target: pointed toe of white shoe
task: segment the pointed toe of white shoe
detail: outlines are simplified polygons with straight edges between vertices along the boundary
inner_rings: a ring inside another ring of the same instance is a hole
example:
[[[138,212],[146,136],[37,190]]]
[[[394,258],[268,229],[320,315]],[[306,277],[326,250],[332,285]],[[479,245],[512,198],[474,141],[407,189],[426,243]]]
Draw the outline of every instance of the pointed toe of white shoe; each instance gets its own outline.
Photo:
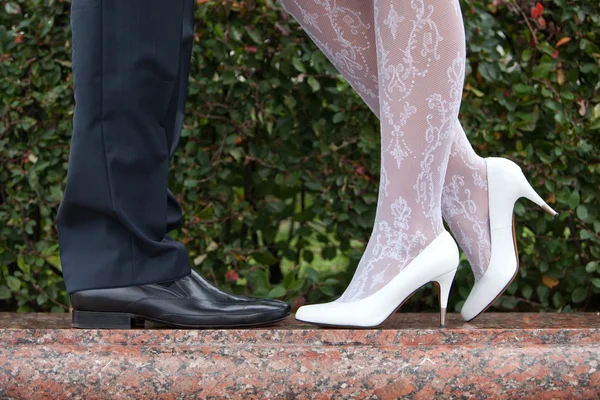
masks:
[[[383,315],[375,309],[373,313],[366,314],[361,318],[356,318],[354,306],[354,302],[350,303],[336,302],[328,303],[303,306],[299,308],[295,316],[297,320],[317,325],[326,326],[351,327],[357,327],[362,328],[372,326],[376,326],[382,323],[388,315]]]
[[[535,191],[528,182],[519,166],[510,160],[501,158],[486,158],[488,182],[489,213],[491,244],[491,253],[489,265],[485,273],[475,284],[464,304],[461,311],[461,315],[465,321],[470,321],[486,310],[508,287],[518,272],[518,253],[514,234],[513,217],[514,204],[521,197],[527,198],[554,216],[558,215]]]
[[[513,255],[513,264],[509,259],[507,263],[513,265],[505,265],[499,264],[495,266],[490,265],[484,274],[475,284],[472,289],[461,310],[461,316],[466,321],[470,321],[487,309],[504,291],[510,284],[514,278],[518,270],[516,259]]]
[[[298,321],[310,323],[320,325],[328,323],[328,307],[330,303],[323,303],[325,304],[306,305],[299,308],[296,313],[295,317]]]

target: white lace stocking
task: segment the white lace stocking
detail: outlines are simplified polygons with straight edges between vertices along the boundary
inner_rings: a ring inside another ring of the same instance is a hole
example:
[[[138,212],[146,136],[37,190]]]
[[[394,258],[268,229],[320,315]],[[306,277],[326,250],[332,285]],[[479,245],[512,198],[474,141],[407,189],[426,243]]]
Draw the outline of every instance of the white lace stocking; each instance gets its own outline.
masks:
[[[374,40],[373,15],[373,5],[372,0],[278,0],[285,10],[296,19],[314,42],[367,104],[375,114],[379,114],[377,59]]]
[[[487,268],[490,260],[491,250],[489,219],[489,204],[487,188],[487,172],[485,160],[477,155],[469,142],[461,124],[457,123],[456,127],[457,131],[451,150],[442,197],[442,210],[443,216],[458,243],[466,255],[476,280],[479,280]]]
[[[340,300],[351,301],[373,293],[390,280],[442,231],[440,200],[446,167],[443,207],[444,215],[457,239],[466,253],[478,278],[489,261],[489,232],[487,220],[487,203],[485,162],[474,153],[457,120],[464,69],[464,33],[458,3],[437,4],[432,0],[378,0],[281,0],[283,7],[297,19],[310,36],[379,118],[380,106],[383,111],[382,126],[382,160],[379,199],[373,234],[351,284]],[[379,61],[379,71],[375,72]]]

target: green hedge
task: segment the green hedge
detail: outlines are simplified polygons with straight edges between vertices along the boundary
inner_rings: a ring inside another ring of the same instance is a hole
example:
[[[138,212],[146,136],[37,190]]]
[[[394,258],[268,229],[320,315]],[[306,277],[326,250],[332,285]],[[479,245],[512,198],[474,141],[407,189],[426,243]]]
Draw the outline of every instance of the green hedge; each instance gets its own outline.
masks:
[[[269,0],[202,0],[196,7],[197,24],[186,118],[182,141],[172,168],[171,185],[183,204],[187,220],[176,237],[187,245],[196,268],[208,278],[233,291],[287,299],[296,305],[327,300],[339,295],[349,281],[370,234],[377,197],[379,158],[378,121],[293,21]],[[496,306],[498,310],[599,310],[600,288],[600,156],[600,47],[600,7],[597,1],[546,0],[541,7],[524,0],[462,1],[467,32],[469,63],[461,119],[477,151],[484,156],[505,156],[518,161],[541,194],[562,214],[556,221],[524,201],[515,207],[521,265],[520,274]],[[72,77],[70,71],[69,2],[56,0],[2,1],[0,22],[0,310],[65,310],[69,303],[61,276],[54,220],[65,180],[72,115]],[[451,296],[451,307],[459,308],[474,280],[464,259]],[[434,309],[438,301],[431,288],[418,292],[402,310]]]

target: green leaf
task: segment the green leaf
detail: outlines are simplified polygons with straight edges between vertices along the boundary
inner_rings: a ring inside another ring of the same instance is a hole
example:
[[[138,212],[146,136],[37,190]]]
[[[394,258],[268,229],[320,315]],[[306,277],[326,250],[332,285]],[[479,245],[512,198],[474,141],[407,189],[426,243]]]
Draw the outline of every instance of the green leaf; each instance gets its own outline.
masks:
[[[282,284],[284,287],[289,289],[289,288],[293,283],[295,280],[295,274],[293,273],[286,273],[284,276],[284,278]]]
[[[548,301],[549,294],[550,292],[549,288],[544,285],[538,285],[537,290],[537,294],[539,299],[542,304],[546,304]]]
[[[332,297],[336,294],[335,293],[332,287],[328,286],[320,286],[319,289],[322,293],[328,296]]]
[[[598,267],[599,265],[597,261],[590,261],[586,266],[586,272],[588,273],[592,273],[598,270]]]
[[[331,260],[335,258],[337,254],[337,249],[334,247],[329,246],[322,249],[322,258],[326,260]]]
[[[595,237],[595,235],[590,231],[586,229],[582,229],[581,231],[580,229],[580,238],[583,240],[587,240],[594,239]]]
[[[302,73],[306,73],[306,70],[300,59],[299,59],[295,57],[292,60],[292,64],[293,64],[296,70]]]
[[[319,276],[318,272],[314,269],[310,267],[306,267],[305,272],[309,280],[315,283],[319,281]]]
[[[577,287],[572,293],[571,297],[573,302],[576,303],[580,303],[584,301],[587,297],[588,293],[587,289],[581,287]]]
[[[284,103],[290,110],[294,110],[297,104],[296,100],[291,96],[285,96],[284,99]]]
[[[262,42],[262,40],[259,31],[255,29],[252,29],[248,27],[245,28],[247,29],[245,29],[249,36],[253,41],[253,42],[257,44],[261,44]]]
[[[50,193],[49,200],[55,202],[62,200],[63,196],[63,195],[62,191],[60,187],[56,185],[54,185],[50,187]]]
[[[304,287],[305,281],[303,280],[297,280],[290,285],[288,292],[293,293],[291,292],[296,292],[300,291]]]
[[[519,83],[515,85],[514,84],[513,89],[515,94],[517,94],[521,95],[529,93],[532,91],[532,87],[528,85],[526,85],[522,83]]]
[[[36,303],[41,306],[41,305],[45,304],[48,300],[48,298],[47,296],[43,294],[39,294],[36,299]]]
[[[484,97],[485,95],[485,93],[481,91],[474,87],[470,87],[469,90],[478,97]]]
[[[279,298],[285,296],[287,292],[285,288],[283,286],[280,285],[273,287],[269,292],[267,296],[267,297],[272,298]]]
[[[6,300],[11,298],[12,296],[11,291],[5,286],[0,286],[0,300]]]
[[[553,64],[549,63],[543,63],[536,66],[533,71],[533,75],[531,75],[535,78],[545,78],[553,68],[554,66]]]
[[[555,50],[553,46],[552,46],[547,42],[543,41],[538,44],[537,48],[541,51],[549,55],[553,54]]]
[[[314,254],[312,251],[308,250],[304,250],[302,254],[303,254],[303,258],[307,263],[311,263],[312,262],[314,258]]]
[[[497,66],[493,64],[486,62],[480,62],[478,68],[479,73],[483,76],[486,81],[491,82],[497,81],[500,75]]]
[[[557,308],[557,309],[562,307],[564,304],[564,299],[561,293],[560,292],[556,292],[552,297],[552,301],[553,307]]]
[[[590,119],[593,121],[599,119],[600,119],[600,103],[599,103],[595,105],[590,115]]]
[[[579,205],[580,199],[579,191],[577,190],[573,190],[570,195],[568,200],[568,204],[571,209],[575,210],[578,205]]]
[[[24,257],[20,256],[17,259],[17,265],[20,270],[26,274],[30,274],[31,273],[31,269],[29,265],[29,264],[26,263]]]
[[[21,281],[17,278],[13,276],[8,276],[7,279],[7,284],[11,291],[15,292],[20,290],[21,286]]]
[[[4,7],[7,14],[21,14],[21,9],[19,5],[17,3],[13,2],[7,2]]]
[[[333,123],[337,123],[336,124],[341,122],[344,121],[345,117],[345,113],[341,112],[337,112],[333,117]]]
[[[576,213],[578,218],[583,221],[586,222],[587,222],[588,218],[588,213],[587,209],[585,205],[579,204],[581,205],[577,206]]]
[[[339,283],[339,280],[335,278],[328,278],[322,283],[325,285],[335,285]]]
[[[521,290],[521,292],[524,298],[529,299],[531,299],[531,297],[533,294],[533,288],[529,285],[525,285]]]
[[[457,302],[454,308],[455,313],[456,312],[460,312],[461,311],[465,301],[463,300],[461,300]]]
[[[271,252],[267,251],[262,251],[264,252],[253,253],[252,256],[255,261],[261,264],[266,265],[271,265],[276,263],[277,262],[277,258],[275,258]]]
[[[320,90],[320,85],[319,83],[314,77],[310,76],[307,80],[308,83],[311,87],[313,92],[316,92]]]
[[[502,303],[504,308],[511,310],[515,308],[517,305],[519,301],[514,297],[510,296],[505,296],[503,299]]]
[[[588,130],[595,130],[600,129],[600,119],[598,119],[588,127]]]
[[[229,149],[229,153],[235,160],[239,162],[242,159],[243,155],[243,151],[241,148],[237,147]]]
[[[593,285],[597,288],[600,288],[600,278],[592,278],[591,281]]]
[[[360,260],[364,252],[364,250],[362,249],[351,249],[348,254],[348,256],[352,259],[356,260]]]

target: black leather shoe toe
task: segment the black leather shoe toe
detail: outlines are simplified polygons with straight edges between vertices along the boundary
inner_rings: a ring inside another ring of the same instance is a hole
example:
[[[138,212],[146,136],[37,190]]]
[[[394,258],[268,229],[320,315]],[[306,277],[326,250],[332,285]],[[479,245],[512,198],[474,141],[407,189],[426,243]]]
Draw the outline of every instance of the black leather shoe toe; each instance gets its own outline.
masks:
[[[264,304],[274,305],[275,306],[286,309],[289,315],[292,307],[287,303],[283,301],[275,299],[260,298],[231,294],[224,292],[209,282],[194,270],[188,278],[187,277],[176,282],[182,290],[191,296],[200,297],[209,294],[216,297],[238,301],[258,301]]]

